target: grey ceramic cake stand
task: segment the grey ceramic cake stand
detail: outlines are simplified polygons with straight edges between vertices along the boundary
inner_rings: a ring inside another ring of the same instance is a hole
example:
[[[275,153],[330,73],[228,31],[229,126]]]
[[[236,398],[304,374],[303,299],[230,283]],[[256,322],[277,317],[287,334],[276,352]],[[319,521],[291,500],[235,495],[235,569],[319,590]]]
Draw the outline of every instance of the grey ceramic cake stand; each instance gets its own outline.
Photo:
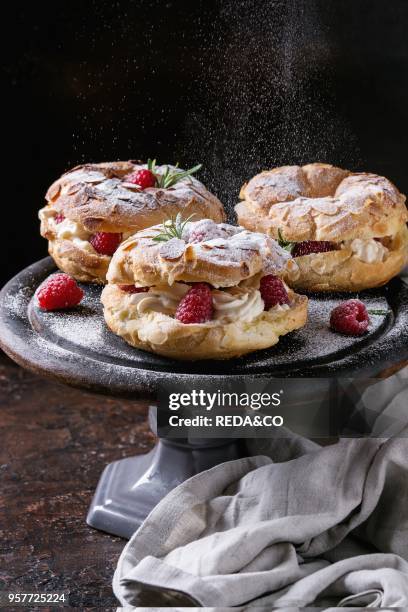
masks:
[[[5,352],[20,365],[40,374],[50,376],[64,383],[116,396],[155,398],[158,386],[175,380],[187,389],[211,385],[214,389],[223,388],[225,383],[242,384],[249,380],[277,377],[375,377],[388,368],[394,368],[408,357],[408,290],[398,278],[383,290],[365,293],[362,297],[371,308],[388,310],[388,316],[374,316],[369,334],[357,339],[333,334],[327,326],[330,311],[344,296],[311,297],[308,326],[283,338],[276,347],[241,358],[223,362],[214,361],[194,363],[174,361],[133,349],[109,331],[104,324],[99,298],[101,289],[95,286],[84,286],[85,298],[78,308],[62,313],[46,313],[39,310],[33,298],[36,288],[55,269],[51,258],[46,258],[26,268],[6,285],[0,293],[0,343]],[[224,461],[240,457],[243,451],[238,440],[199,440],[159,441],[154,449],[146,455],[124,459],[108,465],[103,473],[88,515],[88,524],[113,534],[129,537],[159,500],[170,490],[190,476]],[[154,421],[154,412],[150,412],[150,419]]]

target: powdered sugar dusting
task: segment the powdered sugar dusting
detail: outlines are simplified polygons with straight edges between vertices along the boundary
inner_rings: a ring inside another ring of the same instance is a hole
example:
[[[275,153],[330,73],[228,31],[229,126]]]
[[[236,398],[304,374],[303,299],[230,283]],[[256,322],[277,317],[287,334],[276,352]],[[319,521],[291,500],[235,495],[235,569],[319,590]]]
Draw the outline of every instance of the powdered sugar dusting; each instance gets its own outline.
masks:
[[[26,316],[27,302],[31,297],[32,292],[30,287],[22,286],[13,294],[7,294],[4,299],[3,304],[13,318],[20,318]]]
[[[235,204],[241,185],[261,170],[285,164],[308,163],[313,160],[330,161],[353,167],[361,163],[358,147],[351,124],[339,110],[332,88],[332,69],[337,53],[334,40],[327,30],[332,20],[332,3],[313,0],[272,0],[264,3],[254,0],[224,0],[218,3],[217,27],[203,30],[203,42],[198,55],[200,82],[195,84],[195,104],[188,115],[182,140],[178,145],[183,154],[195,159],[198,151],[208,177],[207,182],[230,208]]]
[[[70,218],[79,219],[82,223],[87,217],[92,218],[97,214],[102,218],[106,217],[119,223],[124,223],[130,228],[135,226],[140,227],[140,214],[150,210],[161,210],[166,217],[166,207],[175,203],[179,205],[180,209],[195,202],[202,210],[207,206],[209,215],[211,210],[216,218],[222,218],[222,206],[216,197],[208,191],[204,185],[194,177],[190,176],[183,178],[168,189],[157,188],[137,189],[124,180],[127,175],[141,169],[146,169],[148,165],[131,162],[115,162],[111,163],[87,164],[68,172],[52,185],[47,195],[48,199],[52,199],[54,205],[58,204]],[[157,174],[165,173],[166,166],[156,166]],[[59,202],[58,198],[59,192],[63,196]]]
[[[305,327],[294,332],[287,341],[282,337],[280,350],[286,359],[297,361],[305,358],[321,360],[328,354],[348,353],[357,342],[355,337],[342,335],[333,331],[329,328],[330,313],[344,298],[335,298],[325,297],[320,299],[315,298],[309,299],[308,321]],[[363,298],[368,310],[379,310],[388,311],[388,305],[384,297]],[[383,315],[370,315],[370,322],[368,334],[375,334],[383,324],[385,319]],[[305,350],[309,351],[307,357],[304,353]]]
[[[39,339],[43,333],[46,339],[61,348],[66,348],[74,353],[85,354],[109,364],[126,365],[132,368],[138,367],[169,370],[176,372],[193,372],[200,367],[189,362],[185,365],[130,347],[120,338],[108,330],[104,321],[99,296],[101,290],[97,287],[83,286],[86,295],[80,308],[64,312],[43,312],[34,306],[32,315],[41,327]],[[266,371],[271,372],[274,367],[293,369],[300,362],[314,360],[325,362],[356,350],[357,345],[366,342],[370,335],[376,336],[384,322],[384,316],[371,316],[371,322],[368,334],[361,339],[340,335],[330,330],[328,326],[331,311],[343,298],[311,298],[309,302],[309,318],[306,326],[282,338],[277,346],[265,351],[258,352],[237,360],[229,361],[230,367],[237,367],[237,373],[242,372],[251,373],[254,367],[264,366]],[[388,309],[385,297],[369,297],[363,299],[368,309]],[[211,375],[211,364],[205,368]]]
[[[261,256],[262,269],[265,273],[282,272],[291,258],[287,251],[281,248],[277,242],[263,234],[249,231],[242,228],[226,224],[216,224],[213,220],[206,219],[196,222],[189,222],[186,226],[183,239],[193,244],[198,257],[216,263],[226,263],[235,268],[251,260],[256,256]]]
[[[356,173],[347,176],[339,182],[332,180],[331,189],[327,190],[327,186],[322,179],[326,174],[327,180],[336,176],[339,170],[328,165],[320,168],[320,188],[327,192],[324,198],[317,183],[312,190],[307,178],[308,167],[286,166],[272,171],[260,173],[251,179],[245,189],[244,195],[252,205],[263,210],[272,219],[280,213],[288,213],[291,219],[304,219],[309,213],[313,217],[315,213],[329,215],[338,215],[349,216],[352,222],[352,216],[364,212],[368,202],[374,203],[379,202],[384,209],[381,213],[385,216],[395,211],[403,219],[408,217],[405,208],[405,199],[391,183],[384,177],[372,174]],[[313,218],[309,222],[313,227]]]
[[[256,352],[245,357],[224,362],[178,362],[135,349],[109,331],[104,322],[100,300],[101,286],[82,285],[86,296],[79,307],[62,312],[45,312],[38,309],[34,295],[36,289],[49,273],[54,272],[52,262],[45,260],[27,269],[2,292],[0,304],[1,336],[3,344],[22,357],[23,362],[29,358],[39,371],[46,373],[67,373],[71,381],[86,385],[93,384],[113,393],[141,389],[155,391],[158,380],[175,376],[184,381],[191,380],[191,376],[219,382],[220,376],[231,375],[237,378],[257,374],[273,376],[281,372],[300,376],[313,365],[322,364],[327,375],[336,375],[335,369],[340,359],[352,357],[356,374],[363,367],[372,362],[378,372],[386,358],[384,351],[384,339],[392,354],[392,343],[406,342],[405,316],[403,312],[393,325],[393,316],[382,291],[361,293],[360,297],[369,310],[388,310],[389,316],[371,315],[371,324],[367,334],[359,338],[343,336],[331,331],[328,326],[330,312],[335,305],[344,300],[344,296],[331,296],[311,297],[309,303],[309,319],[305,327],[281,338],[279,344],[268,350]],[[390,340],[382,335],[385,329],[390,332]],[[360,356],[365,347],[369,348]]]

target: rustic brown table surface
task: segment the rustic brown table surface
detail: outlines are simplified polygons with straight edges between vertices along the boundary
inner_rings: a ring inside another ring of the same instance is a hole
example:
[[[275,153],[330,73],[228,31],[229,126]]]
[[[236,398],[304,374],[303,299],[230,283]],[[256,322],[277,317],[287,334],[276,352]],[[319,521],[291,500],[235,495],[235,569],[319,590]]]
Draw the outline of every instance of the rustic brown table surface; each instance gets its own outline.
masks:
[[[63,592],[69,595],[70,606],[109,610],[115,608],[116,602],[111,587],[113,573],[125,540],[99,532],[87,526],[85,520],[88,507],[103,467],[109,462],[124,457],[147,452],[154,445],[154,439],[148,428],[146,417],[147,401],[118,400],[88,393],[52,382],[23,370],[14,364],[0,352],[0,554],[0,590],[10,590],[14,592]]]

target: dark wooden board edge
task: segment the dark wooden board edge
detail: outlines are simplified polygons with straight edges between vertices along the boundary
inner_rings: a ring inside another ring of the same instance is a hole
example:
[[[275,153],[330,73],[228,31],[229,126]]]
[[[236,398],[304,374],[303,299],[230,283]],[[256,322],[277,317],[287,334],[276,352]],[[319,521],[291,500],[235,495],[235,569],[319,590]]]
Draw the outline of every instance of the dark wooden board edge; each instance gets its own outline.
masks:
[[[0,292],[0,345],[4,352],[20,365],[38,374],[52,377],[60,382],[111,395],[120,395],[134,397],[154,397],[159,384],[169,382],[176,376],[173,372],[158,372],[115,364],[111,366],[81,354],[80,361],[77,355],[63,348],[43,342],[40,348],[34,337],[35,333],[28,321],[27,310],[30,299],[28,295],[25,311],[18,315],[11,315],[5,303],[36,278],[43,278],[54,270],[53,260],[48,257],[33,264],[11,279]],[[387,298],[394,314],[394,324],[387,329],[375,345],[364,347],[356,353],[351,353],[342,359],[329,363],[317,364],[303,370],[279,371],[275,374],[279,377],[320,377],[371,378],[381,376],[382,372],[388,369],[398,369],[398,365],[408,359],[408,289],[400,279],[394,279],[386,289]],[[229,377],[223,372],[219,375],[200,373],[177,372],[177,381],[189,385],[208,384],[210,378],[215,386],[222,386]],[[251,374],[230,375],[237,383],[250,379],[274,378],[267,370],[261,373]]]

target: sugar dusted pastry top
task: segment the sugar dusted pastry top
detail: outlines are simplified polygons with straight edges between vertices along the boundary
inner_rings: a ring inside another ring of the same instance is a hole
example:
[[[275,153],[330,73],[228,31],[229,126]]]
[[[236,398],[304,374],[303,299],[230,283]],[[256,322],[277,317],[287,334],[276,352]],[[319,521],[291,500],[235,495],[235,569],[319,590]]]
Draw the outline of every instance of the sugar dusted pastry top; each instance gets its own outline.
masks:
[[[231,287],[260,273],[267,274],[286,275],[296,277],[298,273],[297,265],[288,253],[273,240],[263,234],[251,232],[238,227],[222,223],[218,224],[208,218],[199,221],[186,223],[180,236],[166,241],[157,241],[163,231],[163,226],[159,225],[140,231],[123,242],[112,258],[107,277],[109,283],[122,284],[136,284],[140,286],[149,286],[164,283],[171,285],[176,281],[209,283],[215,287]]]
[[[374,174],[362,173],[354,173],[326,164],[315,163],[304,166],[286,166],[262,172],[254,177],[241,188],[240,198],[245,201],[237,205],[236,210],[239,218],[244,220],[254,216],[260,230],[265,231],[276,237],[279,228],[286,240],[295,241],[315,240],[319,241],[326,240],[338,242],[358,237],[363,239],[378,238],[395,235],[408,220],[405,198],[388,179]]]
[[[125,181],[126,176],[138,170],[148,168],[144,163],[129,161],[80,165],[66,173],[51,185],[46,195],[47,202],[58,212],[62,213],[65,217],[81,224],[87,231],[94,232],[100,231],[117,233],[140,229],[160,222],[164,219],[180,212],[185,216],[195,213],[199,217],[211,217],[218,221],[225,220],[225,214],[219,200],[205,188],[203,184],[192,176],[184,178],[171,187],[165,189],[152,187],[141,190],[139,186]],[[166,166],[157,166],[156,170],[159,174],[164,172]]]

